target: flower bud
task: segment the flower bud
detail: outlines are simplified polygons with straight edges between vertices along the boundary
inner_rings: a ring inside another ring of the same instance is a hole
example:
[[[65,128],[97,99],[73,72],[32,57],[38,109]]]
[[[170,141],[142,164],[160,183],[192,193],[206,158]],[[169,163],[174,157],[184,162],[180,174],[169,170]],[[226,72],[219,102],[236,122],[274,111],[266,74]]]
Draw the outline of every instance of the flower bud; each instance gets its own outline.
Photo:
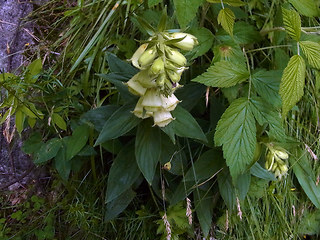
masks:
[[[176,82],[175,83],[180,81],[182,73],[182,71],[177,71],[167,70],[167,73],[172,82]]]
[[[166,78],[166,75],[164,74],[160,74],[157,78],[156,80],[157,86],[162,87],[164,86]]]
[[[153,61],[157,56],[157,51],[155,47],[151,47],[153,48],[148,49],[142,54],[138,60],[139,65],[143,68],[151,64]]]
[[[288,168],[286,164],[279,166],[280,170],[282,175],[287,173],[288,172]]]
[[[144,95],[147,89],[141,85],[139,81],[137,81],[137,74],[129,80],[126,84],[128,86],[128,90],[133,94],[135,95],[142,96]]]
[[[139,66],[138,60],[143,53],[144,53],[148,46],[148,43],[144,43],[146,44],[142,44],[135,52],[130,60],[132,61],[132,63],[135,67],[140,69],[140,64]]]
[[[179,102],[180,102],[173,93],[171,96],[166,97],[162,95],[161,96],[162,102],[162,106],[164,110],[169,111],[173,111],[176,107]]]
[[[158,90],[154,88],[150,88],[152,89],[148,89],[145,94],[142,101],[142,105],[146,111],[155,112],[160,110],[162,106],[162,100],[160,96],[160,94]]]
[[[187,62],[186,58],[178,51],[174,49],[167,48],[166,51],[168,59],[172,61],[173,63],[178,65],[179,67],[181,66],[185,66]]]
[[[160,127],[164,127],[169,124],[173,119],[174,121],[174,119],[171,114],[170,112],[166,111],[157,111],[155,112],[154,113],[154,125],[156,125]]]
[[[133,112],[135,116],[138,116],[136,117],[144,119],[152,116],[154,114],[151,112],[145,111],[143,108],[142,104],[141,104],[143,100],[143,97],[140,97],[137,103]]]
[[[287,152],[283,149],[284,150],[276,150],[274,151],[275,155],[277,155],[280,159],[285,160],[289,158],[289,156]]]
[[[175,46],[183,50],[187,50],[188,51],[192,50],[194,46],[198,44],[197,38],[194,36],[190,34],[186,33],[176,32],[177,33],[172,33],[170,37],[173,39],[175,39],[184,38],[180,41],[172,44]]]
[[[164,70],[164,63],[162,58],[160,57],[158,57],[153,63],[150,69],[150,73],[154,75],[157,75],[163,72]]]
[[[157,86],[157,85],[155,80],[157,79],[152,79],[149,75],[148,70],[143,70],[141,71],[134,76],[138,75],[137,76],[136,79],[138,80],[141,85],[142,86],[146,88],[152,88]]]

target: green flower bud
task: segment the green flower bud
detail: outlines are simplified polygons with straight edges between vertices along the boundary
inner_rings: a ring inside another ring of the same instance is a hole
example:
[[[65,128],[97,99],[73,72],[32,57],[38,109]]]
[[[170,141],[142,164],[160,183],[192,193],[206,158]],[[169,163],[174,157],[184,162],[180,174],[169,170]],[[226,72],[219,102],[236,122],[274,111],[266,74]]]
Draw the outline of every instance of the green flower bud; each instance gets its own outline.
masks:
[[[148,46],[148,43],[144,43],[146,44],[142,44],[135,52],[130,60],[132,61],[132,63],[135,67],[140,69],[141,68],[138,62],[139,59],[143,53],[144,53]]]
[[[154,75],[157,75],[163,72],[164,70],[164,63],[161,57],[160,57],[156,59],[153,63],[150,69],[150,73]]]
[[[176,32],[177,33],[173,33],[170,35],[171,39],[177,39],[184,38],[180,41],[172,44],[175,46],[183,50],[187,50],[188,51],[192,50],[194,46],[198,44],[198,42],[196,37],[190,34],[186,33]]]
[[[172,82],[175,82],[176,83],[180,81],[182,73],[182,71],[177,71],[167,70],[167,73]]]
[[[157,56],[157,51],[155,47],[151,47],[153,48],[148,49],[142,54],[138,60],[139,65],[143,68],[144,68],[152,63],[153,61]]]
[[[155,88],[151,88],[147,90],[143,98],[142,103],[141,103],[145,110],[147,111],[154,112],[159,111],[162,107],[162,99],[161,99],[159,91]]]
[[[279,166],[280,170],[282,175],[286,174],[288,172],[288,168],[286,164]]]
[[[170,95],[171,96],[166,97],[162,95],[161,96],[162,102],[162,106],[165,111],[173,111],[177,105],[180,101],[178,100],[174,94]]]
[[[266,157],[266,165],[265,165],[267,170],[270,171],[272,168],[274,164],[274,156],[272,152],[270,151],[268,151]]]
[[[161,74],[157,77],[156,82],[157,86],[161,87],[162,88],[164,86],[166,78],[166,75],[165,74]]]
[[[128,90],[133,94],[135,95],[142,96],[144,95],[147,89],[141,85],[142,84],[138,81],[137,80],[137,74],[131,78],[126,84],[128,86]]]
[[[166,50],[167,56],[167,58],[175,64],[177,64],[179,67],[184,66],[186,65],[187,61],[185,57],[178,51],[174,49],[166,47],[168,48],[166,48],[167,52]]]
[[[275,155],[277,155],[280,159],[285,160],[289,158],[289,156],[287,152],[286,153],[285,149],[279,149],[281,150],[276,150],[274,151]]]
[[[163,111],[158,111],[154,112],[154,125],[156,125],[160,127],[164,127],[169,124],[173,119],[174,121],[174,119],[169,111],[167,111],[161,110]]]
[[[144,119],[152,116],[154,115],[152,114],[154,113],[150,112],[144,110],[142,105],[143,97],[140,97],[137,103],[133,112],[135,116],[138,116],[136,117]]]
[[[139,81],[141,85],[142,86],[146,88],[150,88],[157,87],[156,80],[155,78],[151,78],[148,72],[148,70],[145,70],[141,71],[135,75],[138,82]]]

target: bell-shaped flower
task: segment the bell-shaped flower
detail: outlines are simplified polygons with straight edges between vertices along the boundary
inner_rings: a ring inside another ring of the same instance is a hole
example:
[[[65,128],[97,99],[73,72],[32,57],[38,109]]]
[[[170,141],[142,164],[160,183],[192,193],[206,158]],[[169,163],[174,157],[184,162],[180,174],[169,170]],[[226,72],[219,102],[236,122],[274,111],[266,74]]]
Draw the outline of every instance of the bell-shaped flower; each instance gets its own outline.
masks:
[[[139,82],[137,78],[139,73],[137,74],[130,79],[126,84],[128,86],[128,90],[133,94],[135,95],[142,96],[144,95],[147,89],[148,88],[143,87],[140,82]]]
[[[139,81],[142,86],[146,88],[150,88],[157,87],[156,79],[155,78],[151,78],[148,72],[148,70],[143,70],[136,74],[137,76],[137,81]]]
[[[171,93],[171,95],[167,97],[162,95],[161,96],[162,102],[162,106],[164,110],[169,111],[173,111],[176,107],[179,102],[180,102],[173,93],[172,95]]]
[[[154,118],[154,125],[156,125],[160,127],[164,127],[170,123],[174,119],[169,111],[162,110],[160,111],[156,111],[153,116]]]
[[[145,110],[148,111],[155,112],[160,110],[162,106],[162,99],[161,99],[159,91],[155,88],[150,88],[149,90],[148,88],[143,98],[142,103],[141,103]]]
[[[145,43],[141,45],[135,52],[130,60],[132,61],[132,63],[135,67],[140,69],[141,68],[138,62],[139,59],[142,54],[144,53],[148,46],[148,43]]]
[[[148,111],[144,110],[143,106],[142,105],[143,97],[140,97],[137,103],[133,112],[135,116],[138,116],[136,117],[144,119],[152,116],[153,116],[153,112]]]
[[[176,32],[177,33],[173,33],[170,35],[171,39],[183,39],[180,41],[176,42],[171,45],[173,45],[183,50],[187,50],[188,51],[192,50],[194,46],[198,44],[197,38],[194,36],[190,34],[186,33]]]

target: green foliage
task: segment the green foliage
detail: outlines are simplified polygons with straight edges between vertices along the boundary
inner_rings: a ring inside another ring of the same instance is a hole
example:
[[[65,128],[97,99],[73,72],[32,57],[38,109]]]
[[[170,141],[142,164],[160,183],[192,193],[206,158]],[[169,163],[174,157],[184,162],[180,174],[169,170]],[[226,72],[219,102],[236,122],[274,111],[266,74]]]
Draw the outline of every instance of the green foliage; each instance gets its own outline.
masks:
[[[298,41],[300,40],[301,32],[301,21],[300,16],[296,11],[292,10],[288,10],[284,8],[282,8],[283,20],[285,28],[290,37],[296,41]]]
[[[220,10],[218,17],[218,23],[222,25],[223,29],[231,35],[229,36],[233,36],[233,29],[235,18],[235,16],[232,10],[228,8],[224,8]]]
[[[195,17],[199,7],[202,3],[204,1],[200,0],[173,0],[175,6],[177,17],[177,19],[181,28],[185,28],[190,21],[192,21]]]
[[[320,44],[315,42],[309,41],[300,41],[299,44],[308,61],[311,66],[315,68],[320,69]]]
[[[224,156],[229,167],[232,176],[235,182],[237,177],[246,171],[249,165],[252,164],[253,156],[256,144],[256,131],[255,120],[251,110],[251,106],[250,101],[244,98],[239,98],[232,103],[224,113],[218,123],[217,128],[214,139],[217,146],[223,145]]]
[[[304,59],[300,55],[295,55],[291,57],[289,62],[287,66],[284,70],[283,75],[281,81],[279,92],[282,100],[282,116],[285,117],[291,108],[300,100],[303,95],[305,83],[306,67]]]

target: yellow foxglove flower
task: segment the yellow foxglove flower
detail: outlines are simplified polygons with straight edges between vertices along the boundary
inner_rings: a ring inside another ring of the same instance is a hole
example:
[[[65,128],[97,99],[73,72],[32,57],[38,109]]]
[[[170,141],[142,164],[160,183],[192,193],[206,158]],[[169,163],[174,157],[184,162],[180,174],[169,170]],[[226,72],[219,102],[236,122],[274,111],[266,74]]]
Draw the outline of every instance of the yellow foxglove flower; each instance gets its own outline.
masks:
[[[179,102],[180,102],[176,97],[174,94],[169,95],[171,96],[166,97],[162,95],[161,96],[162,102],[162,106],[165,111],[173,111],[176,107]]]
[[[154,116],[153,114],[154,120],[154,125],[156,125],[160,127],[164,127],[168,125],[174,119],[169,111],[167,111],[161,110],[163,111],[158,111],[154,112]]]
[[[128,90],[133,94],[135,95],[142,96],[144,95],[147,89],[141,85],[142,84],[138,81],[137,80],[137,74],[129,80],[126,84],[128,86]]]
[[[150,69],[150,73],[154,75],[157,75],[163,72],[164,70],[164,63],[162,58],[160,57],[158,57],[153,63]]]
[[[175,64],[176,64],[180,67],[185,66],[187,62],[186,58],[177,50],[167,47],[166,49],[167,51],[166,50],[167,56],[167,58]]]
[[[138,61],[141,55],[144,53],[148,46],[148,43],[144,43],[146,44],[142,44],[135,52],[130,60],[132,61],[132,63],[135,67],[140,69],[140,65],[139,65]]]
[[[144,119],[152,116],[153,116],[153,112],[145,111],[143,108],[142,104],[141,104],[143,100],[143,96],[142,98],[141,96],[137,103],[133,112],[135,116],[138,116],[136,117]]]
[[[177,33],[173,33],[170,35],[171,39],[177,39],[184,38],[180,41],[172,44],[175,46],[183,50],[187,50],[188,51],[192,50],[194,46],[198,44],[198,42],[196,37],[190,34],[186,33],[176,32]]]
[[[141,68],[144,68],[150,65],[157,56],[157,51],[155,46],[153,47],[148,49],[144,52],[143,53],[138,60],[138,62]]]
[[[141,103],[145,110],[148,111],[154,112],[159,111],[162,107],[162,100],[160,96],[160,94],[158,90],[154,88],[151,88],[147,90],[143,98],[142,103]]]

